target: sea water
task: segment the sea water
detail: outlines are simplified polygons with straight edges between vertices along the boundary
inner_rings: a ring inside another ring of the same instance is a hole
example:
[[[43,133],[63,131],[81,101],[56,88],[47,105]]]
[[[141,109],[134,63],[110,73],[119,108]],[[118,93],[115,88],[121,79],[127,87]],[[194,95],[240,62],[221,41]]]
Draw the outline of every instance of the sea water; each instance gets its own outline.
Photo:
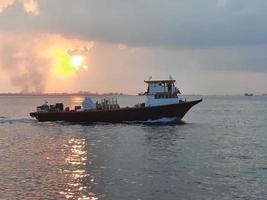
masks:
[[[49,122],[41,123],[29,117],[28,113],[47,100],[51,103],[62,102],[71,106],[77,105],[82,102],[82,97],[76,96],[66,97],[0,96],[0,199],[65,199],[146,200],[206,199],[267,199],[267,97],[261,96],[248,97],[238,96],[203,96],[204,101],[193,108],[184,118],[184,123],[169,123],[168,118],[161,121],[142,123],[126,123],[118,124],[98,123],[89,125],[83,124],[71,124],[59,122]],[[130,106],[143,101],[143,97],[131,96],[119,96],[118,101],[123,106]],[[199,97],[193,96],[186,99],[196,99]]]

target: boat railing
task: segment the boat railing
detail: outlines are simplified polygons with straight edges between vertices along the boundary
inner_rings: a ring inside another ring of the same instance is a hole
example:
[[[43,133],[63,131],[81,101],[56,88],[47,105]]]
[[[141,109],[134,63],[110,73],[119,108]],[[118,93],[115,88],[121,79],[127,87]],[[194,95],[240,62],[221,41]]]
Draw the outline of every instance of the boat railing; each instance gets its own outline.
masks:
[[[102,98],[100,103],[96,102],[97,111],[98,110],[112,110],[119,109],[120,107],[118,103],[117,98],[113,99],[115,98],[108,99],[106,98],[103,99]]]

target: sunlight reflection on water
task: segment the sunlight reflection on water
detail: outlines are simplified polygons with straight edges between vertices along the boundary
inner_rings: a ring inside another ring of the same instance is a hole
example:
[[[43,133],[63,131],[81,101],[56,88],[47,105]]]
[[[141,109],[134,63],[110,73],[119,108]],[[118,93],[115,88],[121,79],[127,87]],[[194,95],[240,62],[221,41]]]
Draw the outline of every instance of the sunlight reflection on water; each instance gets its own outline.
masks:
[[[84,98],[85,97],[79,96],[74,96],[76,97],[72,97],[71,100],[72,103],[77,103],[81,104],[83,102]]]
[[[88,189],[83,183],[83,179],[89,176],[89,175],[86,171],[87,151],[85,146],[86,142],[85,139],[81,139],[73,138],[68,140],[67,144],[65,145],[68,152],[65,153],[67,153],[67,157],[65,160],[66,163],[70,165],[68,169],[63,170],[63,173],[65,177],[67,177],[68,182],[64,191],[63,191],[59,193],[63,195],[68,199],[91,200],[96,200],[98,199],[94,193],[88,191]]]

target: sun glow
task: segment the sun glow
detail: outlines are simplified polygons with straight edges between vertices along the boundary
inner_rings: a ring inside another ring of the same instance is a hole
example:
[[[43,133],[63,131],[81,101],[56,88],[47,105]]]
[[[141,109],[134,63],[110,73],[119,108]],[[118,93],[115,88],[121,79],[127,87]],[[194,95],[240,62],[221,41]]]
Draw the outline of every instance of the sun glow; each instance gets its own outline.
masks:
[[[48,62],[49,69],[49,73],[52,77],[57,79],[64,80],[74,77],[80,74],[85,71],[89,70],[90,66],[89,57],[90,59],[90,49],[94,47],[94,42],[80,40],[78,39],[66,39],[59,35],[51,35],[53,36],[48,35],[48,36],[44,35],[44,42],[40,46],[40,52],[41,56],[45,58]]]
[[[86,70],[88,69],[88,65],[86,57],[83,55],[76,54],[74,55],[69,55],[66,51],[65,49],[59,48],[54,48],[51,50],[51,54],[53,59],[53,64],[54,68],[52,68],[52,71],[56,76],[60,75],[61,76],[68,75],[73,75],[80,70]]]
[[[79,55],[75,55],[71,57],[71,66],[75,68],[76,69],[80,69],[80,67],[84,64],[85,58],[83,56]]]

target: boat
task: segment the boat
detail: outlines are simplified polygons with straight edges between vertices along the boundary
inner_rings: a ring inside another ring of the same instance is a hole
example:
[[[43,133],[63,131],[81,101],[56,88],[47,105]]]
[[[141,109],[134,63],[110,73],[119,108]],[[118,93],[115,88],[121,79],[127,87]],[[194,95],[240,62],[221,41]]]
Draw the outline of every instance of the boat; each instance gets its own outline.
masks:
[[[146,97],[145,103],[139,103],[132,107],[120,107],[118,103],[117,99],[103,99],[99,102],[93,102],[90,97],[85,97],[85,98],[81,106],[77,106],[72,110],[68,107],[64,108],[63,103],[58,103],[54,105],[49,105],[47,101],[42,106],[38,106],[36,111],[30,113],[30,116],[41,122],[50,121],[59,121],[84,123],[83,122],[89,123],[100,122],[116,123],[125,122],[139,121],[157,120],[163,118],[169,118],[181,120],[190,109],[195,105],[203,101],[200,99],[192,101],[183,100],[179,97],[180,91],[175,85],[176,81],[171,79],[169,80],[151,80],[151,79],[143,81],[148,84],[147,91],[143,93]]]
[[[253,93],[245,93],[244,96],[254,96]]]

